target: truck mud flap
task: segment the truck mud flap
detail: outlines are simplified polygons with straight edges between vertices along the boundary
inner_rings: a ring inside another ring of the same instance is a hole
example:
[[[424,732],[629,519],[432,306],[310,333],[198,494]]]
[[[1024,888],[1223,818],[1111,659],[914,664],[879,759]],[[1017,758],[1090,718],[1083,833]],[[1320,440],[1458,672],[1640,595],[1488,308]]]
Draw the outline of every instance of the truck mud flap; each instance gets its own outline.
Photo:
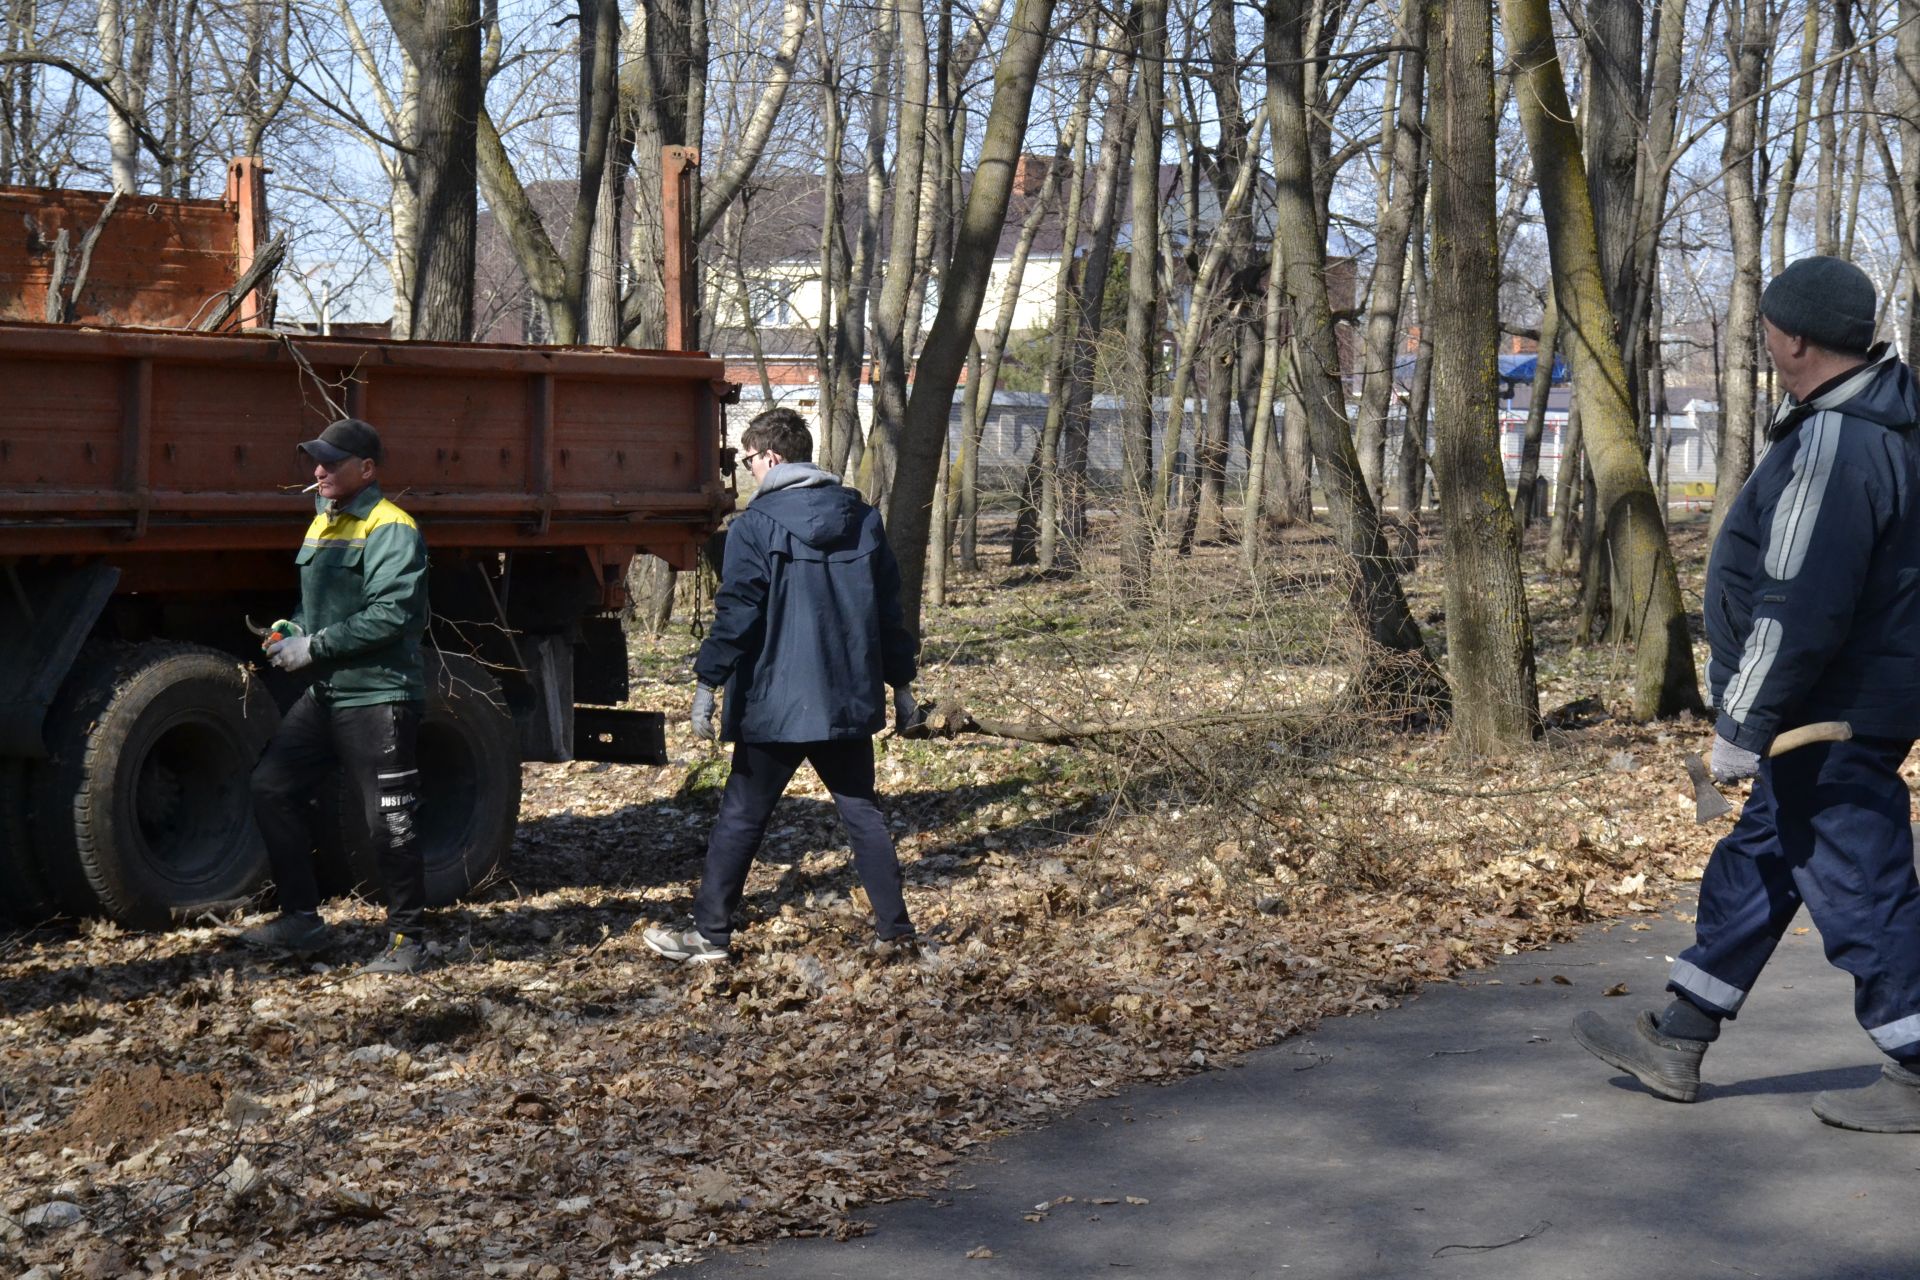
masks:
[[[620,710],[576,705],[574,709],[574,758],[581,760],[618,763],[663,765],[668,763],[665,736],[665,717],[662,713]]]
[[[45,718],[59,689],[118,583],[120,570],[102,563],[73,570],[39,571],[0,567],[0,754],[44,759],[48,751],[42,735]]]

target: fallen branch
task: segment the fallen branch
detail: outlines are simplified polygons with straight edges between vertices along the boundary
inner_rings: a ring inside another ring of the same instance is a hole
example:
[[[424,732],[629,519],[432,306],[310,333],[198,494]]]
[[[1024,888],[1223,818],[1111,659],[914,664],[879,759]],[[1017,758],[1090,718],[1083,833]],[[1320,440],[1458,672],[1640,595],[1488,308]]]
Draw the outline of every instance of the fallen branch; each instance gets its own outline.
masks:
[[[289,247],[287,234],[284,230],[275,234],[240,278],[223,297],[213,313],[198,326],[201,331],[213,331],[219,329],[238,308],[246,295],[252,292],[278,268]]]
[[[87,282],[95,246],[107,223],[119,206],[124,193],[117,190],[112,193],[99,216],[82,239],[79,250],[79,259],[73,282],[68,292],[68,310],[63,319],[70,319],[78,313],[81,294]]]
[[[1270,711],[1208,712],[1171,716],[1150,716],[1116,721],[1084,722],[1053,720],[1042,722],[1014,722],[978,718],[956,701],[932,699],[922,704],[923,722],[899,735],[911,739],[948,739],[968,733],[1046,745],[1090,745],[1104,749],[1114,748],[1103,740],[1132,739],[1155,734],[1238,726],[1268,726],[1284,733],[1292,728]]]

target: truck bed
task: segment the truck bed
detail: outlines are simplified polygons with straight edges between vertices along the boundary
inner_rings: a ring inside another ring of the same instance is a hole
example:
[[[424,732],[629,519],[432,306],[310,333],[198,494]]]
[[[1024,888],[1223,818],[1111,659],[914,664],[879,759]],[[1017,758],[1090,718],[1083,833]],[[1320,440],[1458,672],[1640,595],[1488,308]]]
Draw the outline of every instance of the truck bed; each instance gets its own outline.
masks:
[[[382,487],[419,520],[433,548],[584,547],[609,566],[640,549],[687,568],[720,512],[732,507],[720,477],[721,407],[731,390],[720,361],[698,353],[369,341],[268,334],[218,335],[0,321],[0,557],[109,556],[123,569],[123,590],[164,590],[181,577],[204,589],[211,560],[167,553],[273,551],[280,562],[311,509],[310,470],[294,449],[341,415],[362,417],[379,427],[387,448]]]

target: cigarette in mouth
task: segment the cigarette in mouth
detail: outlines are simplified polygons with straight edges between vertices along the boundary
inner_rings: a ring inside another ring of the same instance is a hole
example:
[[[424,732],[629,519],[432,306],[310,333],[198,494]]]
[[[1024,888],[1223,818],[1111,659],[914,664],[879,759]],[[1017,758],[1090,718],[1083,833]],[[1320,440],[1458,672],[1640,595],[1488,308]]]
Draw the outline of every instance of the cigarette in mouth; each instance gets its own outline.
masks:
[[[320,482],[316,481],[299,491],[303,494],[313,492],[319,488]]]

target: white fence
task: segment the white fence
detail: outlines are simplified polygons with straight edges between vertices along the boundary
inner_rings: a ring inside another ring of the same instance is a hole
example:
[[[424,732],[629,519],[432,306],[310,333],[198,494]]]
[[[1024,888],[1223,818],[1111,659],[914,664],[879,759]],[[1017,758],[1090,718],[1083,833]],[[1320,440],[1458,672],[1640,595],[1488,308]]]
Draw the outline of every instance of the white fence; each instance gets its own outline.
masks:
[[[983,420],[980,457],[982,471],[1003,481],[1030,464],[1048,412],[1048,398],[1044,393],[997,391]],[[1717,414],[1711,407],[1694,407],[1665,419],[1669,435],[1667,481],[1671,487],[1710,486],[1714,479]],[[1092,405],[1087,444],[1088,470],[1096,482],[1118,480],[1122,463],[1122,402],[1118,397],[1096,396]],[[728,410],[729,442],[735,444],[753,416],[775,404],[795,408],[818,433],[818,391],[812,387],[777,388],[771,405],[751,386],[743,390],[741,401]],[[1548,411],[1541,444],[1539,473],[1551,488],[1556,481],[1563,452],[1566,413]],[[1500,416],[1501,448],[1509,482],[1518,479],[1526,413],[1503,412]],[[1247,460],[1246,443],[1236,405],[1230,421],[1228,471],[1230,481],[1244,477]],[[1181,435],[1180,456],[1182,470],[1191,470],[1194,440],[1203,406],[1190,400]],[[1387,426],[1386,483],[1390,493],[1397,473],[1403,417],[1394,417]],[[956,393],[949,421],[949,449],[957,457],[961,442],[965,388]],[[863,427],[871,422],[870,388],[863,387],[860,410]],[[1159,434],[1164,434],[1168,403],[1159,399],[1154,407]],[[1276,432],[1285,431],[1284,416],[1276,414]],[[1692,500],[1683,493],[1673,500],[1683,504]]]

